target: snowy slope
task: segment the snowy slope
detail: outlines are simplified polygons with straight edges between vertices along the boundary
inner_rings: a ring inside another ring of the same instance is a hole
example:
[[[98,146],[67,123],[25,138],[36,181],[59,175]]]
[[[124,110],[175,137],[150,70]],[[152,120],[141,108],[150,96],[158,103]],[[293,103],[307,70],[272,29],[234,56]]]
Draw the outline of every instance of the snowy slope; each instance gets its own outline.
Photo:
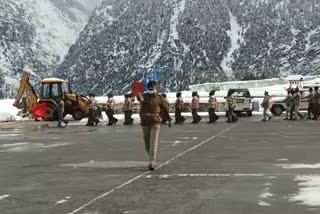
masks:
[[[0,6],[0,84],[0,98],[5,95],[10,96],[15,94],[19,79],[22,71],[31,71],[41,78],[51,76],[55,68],[64,58],[68,52],[69,48],[76,40],[80,32],[86,24],[93,8],[102,2],[98,1],[92,3],[90,9],[86,8],[81,0],[21,0],[17,1],[13,0],[2,0]]]
[[[95,92],[97,94],[112,92],[121,94],[127,91],[131,81],[140,80],[144,74],[152,68],[160,66],[171,66],[177,70],[170,72],[160,72],[159,76],[161,87],[164,91],[174,91],[187,89],[189,85],[210,82],[222,82],[228,80],[241,80],[273,78],[286,75],[287,73],[316,74],[320,71],[320,24],[320,4],[318,0],[302,1],[276,0],[261,1],[251,0],[219,0],[211,1],[177,0],[166,1],[152,0],[147,1],[143,0],[128,1],[124,0],[107,0],[101,7],[97,9],[91,17],[88,24],[57,71],[59,77],[72,79],[77,91],[83,93]]]

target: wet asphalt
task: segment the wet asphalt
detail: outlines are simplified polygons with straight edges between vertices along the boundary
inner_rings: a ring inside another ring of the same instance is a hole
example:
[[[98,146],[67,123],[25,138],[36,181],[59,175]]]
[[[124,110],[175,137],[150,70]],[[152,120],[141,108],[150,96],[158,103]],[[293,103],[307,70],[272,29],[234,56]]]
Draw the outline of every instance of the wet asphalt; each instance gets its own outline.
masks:
[[[284,169],[281,164],[313,164],[320,163],[320,134],[319,129],[320,121],[284,121],[280,118],[265,122],[260,122],[260,117],[256,116],[250,119],[242,118],[238,124],[226,124],[223,117],[217,124],[207,124],[205,120],[199,124],[175,125],[171,129],[162,125],[160,138],[159,163],[160,168],[152,172],[147,171],[146,156],[142,139],[141,127],[137,125],[126,127],[121,125],[110,127],[103,123],[97,127],[85,127],[83,123],[72,122],[69,127],[61,129],[55,127],[55,123],[40,125],[26,122],[14,129],[0,129],[0,214],[7,214],[65,214],[69,213],[92,214],[163,214],[212,214],[265,214],[269,213],[296,214],[320,213],[320,205],[313,206],[291,199],[299,193],[301,185],[296,179],[299,175],[320,175],[319,169]]]

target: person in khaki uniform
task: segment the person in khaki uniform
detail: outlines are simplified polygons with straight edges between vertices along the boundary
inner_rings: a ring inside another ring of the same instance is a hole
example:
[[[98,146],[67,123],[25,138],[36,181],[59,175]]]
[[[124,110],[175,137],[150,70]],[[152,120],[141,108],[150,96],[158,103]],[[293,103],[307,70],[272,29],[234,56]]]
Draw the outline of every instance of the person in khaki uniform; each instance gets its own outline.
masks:
[[[198,115],[197,111],[198,113],[199,105],[199,96],[197,92],[193,92],[192,94],[192,98],[191,107],[193,120],[192,123],[196,124],[200,122],[203,119]]]
[[[147,85],[149,92],[144,94],[145,95],[138,94],[138,100],[140,103],[140,112],[141,122],[143,133],[143,137],[145,144],[145,148],[149,157],[149,164],[148,166],[149,170],[154,170],[156,166],[156,160],[157,156],[158,146],[160,127],[160,112],[162,111],[164,115],[169,122],[169,127],[171,127],[171,119],[169,115],[168,109],[166,108],[165,101],[159,94],[157,94],[155,90],[156,84],[154,81],[150,81]]]
[[[88,109],[89,107],[88,121],[86,125],[87,126],[95,126],[93,125],[97,126],[100,121],[99,120],[98,118],[97,120],[97,112],[98,108],[96,98],[95,100],[95,95],[93,94],[89,94],[89,102]]]
[[[236,107],[236,98],[235,94],[231,94],[227,99],[226,102],[227,100],[227,118],[228,118],[227,122],[229,123],[236,122],[238,121],[238,117],[235,115],[234,111]]]
[[[292,113],[291,108],[292,110],[292,93],[291,89],[288,89],[287,91],[287,95],[285,99],[284,98],[283,102],[286,103],[286,117],[283,119],[286,120],[292,119]]]
[[[108,117],[109,123],[107,125],[111,126],[113,125],[117,125],[115,124],[119,121],[114,117],[115,109],[115,100],[113,99],[113,95],[111,94],[108,95],[107,108],[106,113]]]
[[[62,98],[60,98],[58,102],[58,106],[57,104],[58,110],[58,123],[57,127],[61,128],[62,127],[61,122],[64,122],[65,123],[65,127],[67,126],[68,122],[68,121],[64,119],[64,99]]]
[[[168,99],[166,94],[164,94],[160,95],[164,98],[165,104],[165,105],[169,112],[170,105],[169,100],[170,99]],[[160,115],[162,119],[161,123],[164,124],[168,123],[167,122],[167,120],[166,116],[163,115],[163,112],[161,112]]]
[[[271,108],[272,106],[272,98],[266,90],[265,93],[265,97],[262,103],[261,102],[261,106],[262,106],[264,110],[263,113],[263,117],[265,117],[261,120],[263,121],[268,121],[272,119],[272,116],[269,115],[268,112]]]
[[[134,100],[131,94],[126,94],[124,95],[125,99],[123,106],[123,111],[125,116],[125,120],[123,124],[126,125],[132,125],[134,120],[132,117],[133,111],[133,104]]]
[[[183,101],[181,92],[178,92],[176,95],[177,98],[175,104],[175,123],[173,124],[182,124],[185,120],[185,119],[181,114],[183,110],[184,105],[184,101]]]
[[[317,85],[314,89],[314,93],[311,99],[312,105],[312,111],[313,115],[314,115],[312,119],[314,120],[318,120],[318,119],[320,115],[320,95],[319,88]]]
[[[216,114],[215,111],[217,107],[217,100],[215,96],[215,91],[213,90],[209,93],[208,108],[209,119],[208,123],[212,123],[216,122],[219,118]]]
[[[292,99],[293,107],[292,106],[293,110],[293,120],[297,120],[299,118],[297,118],[299,115],[300,119],[304,119],[304,115],[301,113],[299,111],[301,100],[301,94],[298,87],[297,89],[296,87],[295,92],[292,98],[290,99]]]
[[[307,99],[308,103],[308,115],[307,119],[312,119],[311,114],[312,114],[312,110],[313,106],[312,99],[311,99],[314,93],[313,92],[313,88],[311,87],[309,88],[309,92],[308,96],[303,97],[303,99]]]

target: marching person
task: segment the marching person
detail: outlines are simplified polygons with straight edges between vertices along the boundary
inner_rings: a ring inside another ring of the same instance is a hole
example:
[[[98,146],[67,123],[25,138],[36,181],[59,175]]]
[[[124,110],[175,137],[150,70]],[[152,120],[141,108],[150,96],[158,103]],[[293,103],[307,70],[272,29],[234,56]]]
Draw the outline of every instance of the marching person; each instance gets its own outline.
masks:
[[[134,99],[131,94],[126,94],[124,95],[125,99],[123,106],[123,111],[125,116],[125,120],[123,124],[126,125],[132,125],[134,120],[132,117],[133,111],[133,105]]]
[[[177,98],[175,104],[175,123],[173,124],[182,124],[185,120],[185,119],[181,114],[183,110],[184,105],[184,101],[183,101],[181,92],[178,92],[176,95]]]
[[[193,120],[192,123],[196,124],[200,122],[203,119],[198,115],[197,111],[198,113],[199,105],[199,96],[197,92],[193,92],[192,94],[192,98],[191,107]]]
[[[308,103],[308,115],[307,119],[312,119],[311,114],[312,114],[312,110],[313,106],[312,99],[311,99],[314,93],[313,92],[313,88],[311,87],[309,88],[309,92],[308,96],[307,96],[302,99],[307,99]]]
[[[217,107],[217,100],[215,96],[215,91],[213,90],[209,92],[208,108],[209,119],[208,123],[212,123],[216,122],[219,118],[216,114],[215,111]]]
[[[168,110],[169,111],[170,106],[169,99],[168,99],[166,94],[163,94],[161,95],[164,99],[166,107]],[[161,123],[164,124],[168,123],[167,122],[167,120],[166,116],[165,116],[161,115],[164,113],[163,112],[159,113],[162,114],[160,115],[162,119]]]
[[[97,102],[95,98],[95,95],[93,94],[89,94],[89,104],[88,106],[89,110],[88,121],[86,125],[87,126],[95,126],[93,125],[97,126],[100,121],[99,120],[98,118],[97,120],[97,112],[98,108],[97,106]]]
[[[311,99],[312,104],[313,108],[312,111],[313,115],[314,115],[312,119],[314,120],[318,120],[318,118],[320,115],[320,95],[319,88],[317,85],[314,89],[314,93]]]
[[[236,107],[236,97],[234,93],[232,94],[230,94],[228,98],[227,96],[227,115],[228,119],[227,122],[229,123],[236,122],[238,121],[238,117],[235,115],[234,111]]]
[[[301,94],[299,88],[297,88],[296,87],[295,92],[292,98],[291,97],[293,104],[293,120],[297,120],[299,118],[297,118],[299,115],[300,119],[304,119],[304,115],[301,113],[299,111],[300,106],[301,102]]]
[[[272,106],[272,98],[269,94],[269,92],[265,91],[265,97],[262,103],[261,102],[261,106],[262,106],[264,110],[263,113],[263,117],[265,117],[261,120],[264,121],[268,121],[272,119],[272,116],[269,115],[268,112],[271,108]]]
[[[119,121],[114,117],[115,109],[115,101],[112,94],[110,94],[108,95],[107,108],[106,113],[108,117],[109,123],[107,125],[111,126],[113,125],[117,125],[115,124]]]
[[[160,95],[156,93],[156,82],[150,81],[147,85],[148,89],[148,93],[142,95],[138,93],[138,100],[141,106],[140,111],[141,123],[143,131],[143,136],[147,153],[149,157],[149,164],[148,166],[149,170],[154,170],[156,167],[156,160],[157,156],[158,146],[160,127],[160,114],[161,110],[166,118],[165,119],[169,121],[169,127],[171,127],[171,119],[169,115],[168,109],[166,108],[165,101]]]
[[[287,95],[285,99],[283,101],[286,105],[286,117],[283,119],[286,120],[292,119],[292,115],[291,112],[292,114],[291,108],[292,110],[292,93],[291,89],[287,89]]]
[[[59,99],[57,107],[58,107],[58,123],[57,127],[61,128],[62,127],[61,122],[64,122],[65,126],[66,127],[68,123],[68,121],[64,119],[64,97],[63,97]]]

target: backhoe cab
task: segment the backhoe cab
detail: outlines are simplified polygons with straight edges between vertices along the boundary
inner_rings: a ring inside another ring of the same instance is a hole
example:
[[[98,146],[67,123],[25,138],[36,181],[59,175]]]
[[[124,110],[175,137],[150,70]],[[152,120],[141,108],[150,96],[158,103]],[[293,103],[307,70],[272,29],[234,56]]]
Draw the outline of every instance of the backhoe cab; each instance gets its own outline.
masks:
[[[75,120],[80,120],[88,114],[89,110],[87,105],[88,101],[86,98],[72,93],[70,89],[70,85],[68,81],[55,78],[51,78],[45,79],[41,81],[41,90],[39,100],[32,86],[29,82],[29,73],[24,73],[21,81],[17,97],[14,106],[20,109],[24,108],[29,110],[29,113],[34,105],[45,103],[46,105],[46,115],[45,120],[58,120],[58,110],[57,106],[60,99],[64,100],[65,104],[64,115],[71,114]],[[27,100],[31,100],[30,102],[26,102],[25,106],[21,105],[21,99],[24,92],[27,92]]]

